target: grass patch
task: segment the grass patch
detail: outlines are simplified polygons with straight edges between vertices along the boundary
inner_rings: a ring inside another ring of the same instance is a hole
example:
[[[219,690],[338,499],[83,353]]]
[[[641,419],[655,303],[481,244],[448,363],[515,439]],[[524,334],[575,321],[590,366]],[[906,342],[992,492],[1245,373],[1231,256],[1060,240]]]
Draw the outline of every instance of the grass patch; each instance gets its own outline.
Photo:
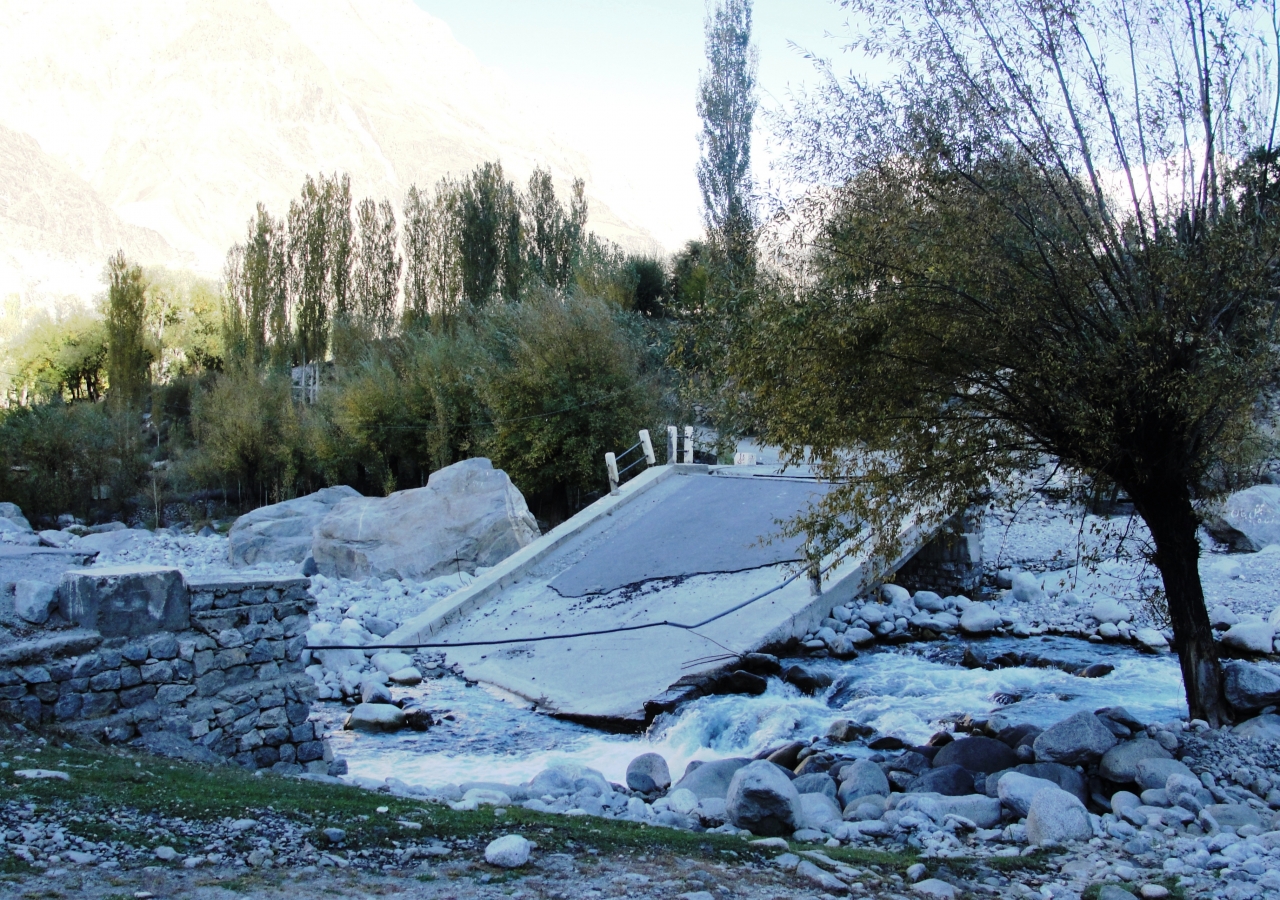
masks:
[[[1109,884],[1123,889],[1137,898],[1141,884],[1133,882],[1096,882],[1088,886],[1082,893],[1082,900],[1098,900],[1103,886]],[[1144,883],[1151,883],[1160,884],[1170,891],[1170,900],[1185,900],[1185,889],[1178,885],[1176,877],[1166,876],[1160,879],[1153,879]]]

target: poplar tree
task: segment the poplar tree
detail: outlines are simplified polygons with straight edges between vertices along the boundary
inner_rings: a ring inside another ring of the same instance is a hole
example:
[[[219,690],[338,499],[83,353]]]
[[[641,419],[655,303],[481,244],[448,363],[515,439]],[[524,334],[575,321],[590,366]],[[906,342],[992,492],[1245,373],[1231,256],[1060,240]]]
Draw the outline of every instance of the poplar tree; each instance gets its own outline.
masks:
[[[550,171],[538,168],[531,175],[523,201],[529,270],[531,274],[552,288],[563,289],[572,281],[575,262],[582,249],[585,232],[587,213],[584,182],[578,178],[573,183],[569,209],[557,198]]]
[[[121,250],[108,260],[106,276],[108,284],[106,317],[108,386],[112,400],[128,405],[139,404],[148,386],[151,356],[146,346],[145,332],[146,314],[146,285],[141,268],[129,262]]]
[[[354,306],[359,330],[370,337],[383,338],[390,336],[393,330],[403,261],[399,253],[397,229],[394,209],[387,200],[377,204],[371,199],[365,199],[357,207],[357,222],[359,234],[358,256],[353,277]]]
[[[480,164],[462,183],[460,193],[461,226],[459,236],[459,259],[461,268],[463,296],[472,307],[479,308],[497,295],[509,300],[518,299],[523,275],[522,238],[518,199],[513,185],[506,179],[500,162]]]

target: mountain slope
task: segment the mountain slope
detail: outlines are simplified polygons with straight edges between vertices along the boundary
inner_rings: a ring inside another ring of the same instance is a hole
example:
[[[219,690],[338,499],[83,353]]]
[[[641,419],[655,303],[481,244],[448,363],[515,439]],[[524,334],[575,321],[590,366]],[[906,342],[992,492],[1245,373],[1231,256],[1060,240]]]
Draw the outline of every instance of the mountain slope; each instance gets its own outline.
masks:
[[[586,159],[561,143],[537,109],[499,75],[485,68],[453,38],[447,27],[404,0],[131,0],[127,2],[0,0],[0,124],[34,138],[43,151],[85,182],[122,222],[155,231],[203,273],[217,275],[228,246],[239,239],[258,199],[281,214],[308,172],[349,171],[355,196],[390,197],[398,206],[410,184],[428,185],[449,172],[460,174],[484,160],[499,158],[513,176],[523,181],[536,164],[549,167],[559,182],[586,176],[594,230],[627,246],[652,246],[648,234],[611,212],[606,198],[593,195]],[[138,252],[163,262],[163,247]]]

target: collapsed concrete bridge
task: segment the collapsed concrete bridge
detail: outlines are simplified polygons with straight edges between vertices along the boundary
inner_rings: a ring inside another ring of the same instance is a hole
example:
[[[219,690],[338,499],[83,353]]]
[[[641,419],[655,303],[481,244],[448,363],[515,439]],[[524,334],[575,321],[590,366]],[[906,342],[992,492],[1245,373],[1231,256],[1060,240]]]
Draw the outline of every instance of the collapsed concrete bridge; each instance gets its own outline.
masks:
[[[682,465],[655,466],[502,562],[468,586],[435,604],[384,639],[386,644],[505,642],[516,637],[610,632],[555,640],[450,648],[447,655],[467,676],[526,698],[551,714],[615,728],[638,730],[669,704],[696,694],[694,684],[739,655],[788,642],[816,630],[833,609],[868,591],[908,562],[932,579],[980,572],[980,541],[934,519],[908,522],[899,538],[900,557],[886,561],[864,555],[825,565],[820,593],[800,571],[805,556],[801,539],[779,537],[779,525],[812,505],[830,486],[806,474],[785,473],[775,467]],[[762,593],[759,600],[697,628],[635,629],[651,622],[700,623]]]

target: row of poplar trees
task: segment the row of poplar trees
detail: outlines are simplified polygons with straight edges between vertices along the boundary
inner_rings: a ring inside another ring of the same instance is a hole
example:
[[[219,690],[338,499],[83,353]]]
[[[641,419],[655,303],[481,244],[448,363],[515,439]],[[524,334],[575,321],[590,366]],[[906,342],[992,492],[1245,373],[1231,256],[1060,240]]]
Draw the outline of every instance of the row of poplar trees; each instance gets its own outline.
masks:
[[[371,342],[391,336],[403,328],[421,327],[498,298],[515,301],[531,283],[564,289],[587,242],[585,186],[580,179],[573,183],[567,205],[557,196],[549,171],[536,169],[523,192],[507,177],[499,162],[484,163],[462,179],[442,178],[432,191],[409,187],[398,221],[393,203],[365,198],[353,207],[349,175],[308,176],[285,216],[276,218],[259,202],[245,241],[229,250],[225,270],[228,355],[254,366],[307,364],[332,357],[340,361],[354,358]]]

